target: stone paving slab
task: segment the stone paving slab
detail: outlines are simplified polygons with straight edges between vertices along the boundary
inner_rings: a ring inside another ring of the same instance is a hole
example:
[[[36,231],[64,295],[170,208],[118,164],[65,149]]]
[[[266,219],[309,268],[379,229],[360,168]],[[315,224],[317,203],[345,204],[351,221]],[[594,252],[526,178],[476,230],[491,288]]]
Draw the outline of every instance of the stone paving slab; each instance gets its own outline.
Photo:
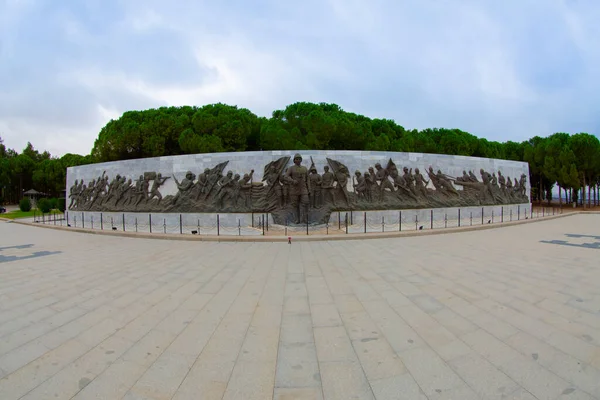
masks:
[[[161,240],[46,229],[0,221],[0,399],[494,399],[600,399],[600,214],[575,214],[563,217],[487,230],[371,240],[328,240],[300,242],[219,242]]]

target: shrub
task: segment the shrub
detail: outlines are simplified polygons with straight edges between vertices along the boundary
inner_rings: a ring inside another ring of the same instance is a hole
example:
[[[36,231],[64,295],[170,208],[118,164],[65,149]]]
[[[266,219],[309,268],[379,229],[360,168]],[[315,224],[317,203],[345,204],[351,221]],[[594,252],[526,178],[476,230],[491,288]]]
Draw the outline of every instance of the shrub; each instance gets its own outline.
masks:
[[[59,201],[58,202],[57,207],[59,211],[64,212],[66,208],[66,198],[61,198],[57,200]]]
[[[50,198],[49,201],[52,210],[53,209],[57,209],[58,207],[58,199],[56,198]]]
[[[45,198],[42,198],[38,200],[37,205],[38,209],[43,213],[49,213],[51,210],[52,209],[50,200]]]
[[[20,201],[19,206],[20,210],[24,212],[27,212],[31,210],[31,202],[29,198],[24,198]]]

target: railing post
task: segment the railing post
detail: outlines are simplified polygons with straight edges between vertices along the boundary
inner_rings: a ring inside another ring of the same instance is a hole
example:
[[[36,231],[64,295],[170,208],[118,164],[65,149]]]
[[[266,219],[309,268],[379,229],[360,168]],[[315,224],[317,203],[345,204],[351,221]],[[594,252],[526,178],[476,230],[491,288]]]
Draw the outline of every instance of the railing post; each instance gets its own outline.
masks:
[[[163,233],[166,234],[166,218],[163,218]]]
[[[306,234],[309,235],[309,223],[308,216],[307,214],[306,221]],[[267,221],[268,219],[268,214],[267,216]]]
[[[239,218],[238,221],[238,236],[241,236],[241,222]]]
[[[217,236],[220,236],[220,217],[218,213],[217,216]],[[263,223],[264,221],[264,214],[263,216]]]
[[[418,216],[416,213],[415,218],[415,230],[418,230]]]
[[[491,219],[491,223],[494,223],[494,210],[492,209]]]
[[[103,230],[103,213],[100,213],[100,220],[101,226],[101,230]]]
[[[385,230],[385,227],[384,216],[382,216],[382,232],[386,231]]]
[[[484,222],[484,207],[482,207],[482,212],[481,221],[482,221],[481,223],[483,226]]]
[[[434,209],[430,210],[430,229],[433,229],[433,210]]]
[[[69,214],[70,213],[66,212],[66,221],[68,227],[69,224]]]
[[[338,230],[341,230],[341,214],[339,210],[338,213]]]
[[[137,217],[135,217],[135,230],[137,234],[138,231],[138,224]]]
[[[447,214],[446,212],[444,216],[445,228],[447,228]]]
[[[461,211],[459,207],[458,212],[458,227],[462,226],[461,225]]]
[[[348,234],[348,213],[346,213],[345,216],[345,226],[346,234]]]
[[[252,212],[251,215],[251,227],[254,227],[254,212]]]
[[[399,214],[399,232],[401,232],[402,228],[401,230],[402,216],[402,212],[400,209]]]
[[[122,224],[123,230],[125,233],[126,229],[125,216],[123,212],[122,217]]]
[[[367,214],[365,210],[364,215],[364,233],[368,232],[367,231]]]
[[[149,214],[149,232],[152,233],[152,221],[151,214]]]
[[[501,221],[503,224],[503,216],[504,212],[504,208],[502,205],[501,212]]]
[[[111,218],[111,229],[114,228],[114,223],[112,215]]]
[[[91,229],[93,230],[94,229],[93,220],[93,215],[91,215]]]
[[[262,233],[264,237],[265,234],[265,221],[264,214],[262,214],[262,223],[261,221],[262,229]]]
[[[82,228],[85,228],[84,219],[84,214],[82,211],[81,215],[82,213]]]
[[[472,226],[472,210],[470,213],[470,226]]]
[[[518,216],[517,220],[520,220],[520,205],[518,205]]]
[[[182,234],[182,214],[179,215],[179,220],[180,234]]]
[[[350,214],[350,224],[353,225],[353,212],[351,209]]]

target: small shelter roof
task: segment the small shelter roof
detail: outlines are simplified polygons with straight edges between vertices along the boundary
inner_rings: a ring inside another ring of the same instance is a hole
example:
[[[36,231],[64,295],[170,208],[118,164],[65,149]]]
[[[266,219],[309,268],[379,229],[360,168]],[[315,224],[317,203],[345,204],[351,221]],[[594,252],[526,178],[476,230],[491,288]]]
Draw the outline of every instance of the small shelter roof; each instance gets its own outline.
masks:
[[[34,189],[31,189],[23,193],[25,195],[45,195],[45,194]]]

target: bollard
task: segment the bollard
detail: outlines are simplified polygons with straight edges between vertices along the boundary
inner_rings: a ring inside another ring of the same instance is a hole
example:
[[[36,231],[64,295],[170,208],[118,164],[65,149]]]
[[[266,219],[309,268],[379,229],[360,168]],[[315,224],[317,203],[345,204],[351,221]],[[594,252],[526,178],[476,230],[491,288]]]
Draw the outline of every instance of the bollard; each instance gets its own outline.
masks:
[[[262,214],[262,233],[264,237],[265,234],[265,227],[264,214]]]
[[[338,210],[338,230],[341,230],[341,214]]]
[[[122,225],[124,233],[126,230],[125,219],[124,212],[122,215]]]
[[[461,211],[459,207],[458,212],[458,227],[462,226],[461,225]]]
[[[241,236],[241,222],[239,218],[238,221],[238,236]]]
[[[217,236],[220,236],[220,217],[218,213],[217,216]],[[264,224],[264,213],[263,215],[263,226]]]
[[[382,216],[382,232],[384,232],[385,228],[384,216]]]
[[[268,212],[265,216],[266,222],[266,229],[268,232],[269,228],[269,215]]]
[[[163,221],[163,233],[167,234],[166,233],[166,218],[164,218]]]
[[[431,210],[430,213],[430,228],[433,229],[433,210]]]
[[[152,221],[151,214],[149,214],[149,232],[152,233]]]
[[[350,224],[353,225],[353,211],[350,211]]]
[[[484,222],[484,207],[482,207],[482,212],[481,221],[482,221],[481,223],[483,226]]]
[[[251,227],[254,227],[254,212],[252,212],[251,215]]]
[[[504,209],[502,206],[501,211],[501,223],[503,223],[503,219]]]
[[[364,233],[368,232],[367,231],[367,219],[366,212],[364,212]]]
[[[103,213],[100,213],[100,220],[101,226],[101,230],[103,230]]]

